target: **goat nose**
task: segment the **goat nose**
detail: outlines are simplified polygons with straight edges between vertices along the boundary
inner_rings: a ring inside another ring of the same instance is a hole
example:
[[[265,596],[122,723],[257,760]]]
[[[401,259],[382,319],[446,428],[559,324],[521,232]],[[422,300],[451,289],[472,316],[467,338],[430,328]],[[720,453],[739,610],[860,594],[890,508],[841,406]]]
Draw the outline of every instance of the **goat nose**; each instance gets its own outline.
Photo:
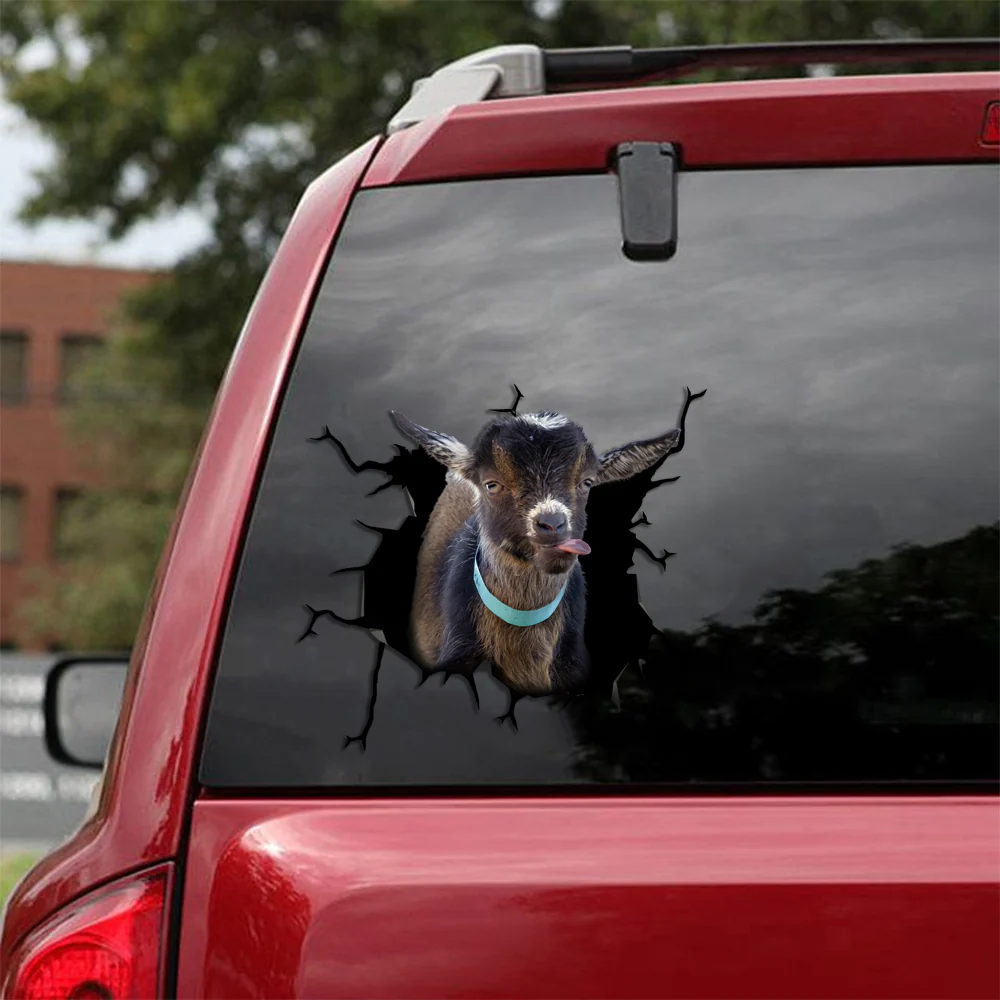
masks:
[[[536,528],[540,534],[546,537],[553,536],[566,530],[567,522],[565,515],[558,512],[545,512],[537,516],[535,520]]]

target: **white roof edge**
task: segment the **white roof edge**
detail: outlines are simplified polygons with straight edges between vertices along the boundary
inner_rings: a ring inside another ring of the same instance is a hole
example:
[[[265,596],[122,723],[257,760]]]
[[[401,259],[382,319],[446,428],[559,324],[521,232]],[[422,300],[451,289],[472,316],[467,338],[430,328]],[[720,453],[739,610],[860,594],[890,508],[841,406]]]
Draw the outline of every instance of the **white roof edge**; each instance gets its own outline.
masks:
[[[474,103],[493,97],[533,96],[545,93],[544,58],[542,48],[529,44],[497,46],[475,53],[442,67],[429,77],[415,82],[409,99],[388,123],[387,132],[391,134],[458,105]]]

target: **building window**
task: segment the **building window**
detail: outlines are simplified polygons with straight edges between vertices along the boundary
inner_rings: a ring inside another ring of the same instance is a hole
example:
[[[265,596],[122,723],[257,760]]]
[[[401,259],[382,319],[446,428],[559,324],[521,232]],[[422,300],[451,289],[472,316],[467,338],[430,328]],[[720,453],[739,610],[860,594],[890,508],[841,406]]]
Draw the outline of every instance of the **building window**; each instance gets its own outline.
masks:
[[[27,397],[27,374],[28,338],[26,333],[18,331],[1,331],[0,336],[0,402],[6,405],[21,404]]]
[[[24,494],[20,487],[4,486],[0,489],[0,558],[4,562],[16,562],[21,558],[22,547]]]
[[[56,494],[53,540],[53,556],[58,561],[68,561],[79,556],[81,549],[78,527],[75,522],[77,512],[83,496],[79,489],[59,489]]]
[[[93,334],[69,334],[62,337],[60,343],[60,365],[59,398],[64,401],[82,399],[85,389],[80,379],[104,347],[102,338]]]

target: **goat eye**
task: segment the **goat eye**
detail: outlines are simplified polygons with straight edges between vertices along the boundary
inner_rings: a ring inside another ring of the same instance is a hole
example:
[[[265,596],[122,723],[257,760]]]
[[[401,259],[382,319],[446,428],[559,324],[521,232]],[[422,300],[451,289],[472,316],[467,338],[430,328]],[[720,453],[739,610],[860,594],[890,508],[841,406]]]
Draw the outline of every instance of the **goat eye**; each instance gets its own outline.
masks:
[[[581,486],[586,489],[590,489],[594,484],[593,479],[588,478],[581,481]]]
[[[484,483],[484,487],[489,494],[494,495],[500,492],[503,488],[500,483],[493,481],[488,481]]]

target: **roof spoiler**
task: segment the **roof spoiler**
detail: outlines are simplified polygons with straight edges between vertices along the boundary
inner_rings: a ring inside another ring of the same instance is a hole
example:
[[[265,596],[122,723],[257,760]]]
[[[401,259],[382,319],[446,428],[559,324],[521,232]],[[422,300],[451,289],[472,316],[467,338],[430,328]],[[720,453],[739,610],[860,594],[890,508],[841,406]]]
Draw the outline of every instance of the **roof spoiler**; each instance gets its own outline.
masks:
[[[667,79],[710,68],[867,63],[957,61],[996,61],[1000,55],[1000,38],[972,38],[968,39],[881,40],[802,42],[638,49],[627,46],[547,50],[531,44],[505,45],[482,50],[442,67],[431,76],[414,82],[411,97],[389,122],[387,131],[391,134],[455,106],[497,98],[531,96],[597,86],[624,86],[660,79]]]

